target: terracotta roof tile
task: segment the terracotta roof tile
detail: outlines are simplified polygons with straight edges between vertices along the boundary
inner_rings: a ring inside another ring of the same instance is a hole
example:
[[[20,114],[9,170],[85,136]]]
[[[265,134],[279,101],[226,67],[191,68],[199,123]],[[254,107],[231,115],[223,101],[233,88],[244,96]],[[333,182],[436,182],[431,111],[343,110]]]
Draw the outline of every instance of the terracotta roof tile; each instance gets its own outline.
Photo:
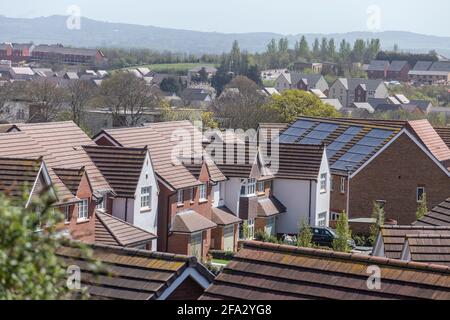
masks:
[[[408,250],[411,261],[418,262],[436,264],[450,266],[450,232],[448,235],[438,234],[409,234],[406,236],[405,245]]]
[[[450,148],[450,127],[447,127],[443,128],[435,128],[436,131],[444,142],[445,142],[448,147]]]
[[[215,223],[203,216],[196,212],[192,210],[187,210],[178,213],[173,219],[171,229],[172,232],[179,233],[193,233],[217,227]]]
[[[69,190],[74,196],[76,196],[78,191],[81,180],[85,173],[84,166],[83,168],[77,169],[68,169],[52,168],[55,173]]]
[[[409,125],[415,133],[424,144],[435,157],[439,161],[443,161],[450,160],[450,148],[447,146],[428,121],[429,120],[417,120],[415,121],[408,121]]]
[[[322,250],[292,247],[258,242],[246,242],[244,246],[205,292],[200,300],[217,299],[252,299],[256,300],[267,299],[282,299],[286,300],[309,299],[338,299],[342,300],[397,299],[450,299],[450,268],[442,266],[400,261],[382,258],[375,258],[363,255],[340,253]],[[369,266],[377,265],[381,270],[382,277],[381,289],[372,290],[368,288],[367,283]]]
[[[434,208],[428,213],[423,217],[413,224],[419,226],[446,226],[450,227],[450,198],[440,204]]]
[[[8,195],[12,197],[18,197],[22,196],[24,191],[30,193],[36,180],[37,180],[39,171],[42,163],[42,158],[34,159],[0,158],[0,192]]]
[[[219,226],[224,226],[233,224],[240,223],[242,220],[235,216],[227,207],[223,206],[221,207],[213,207],[212,210],[212,222],[218,225]]]
[[[83,273],[82,282],[83,286],[87,286],[91,299],[149,300],[154,300],[161,296],[172,283],[189,267],[193,268],[211,282],[214,276],[194,258],[190,257],[156,252],[145,251],[129,248],[118,247],[95,244],[88,247],[92,250],[92,256],[88,257],[79,249],[75,246],[67,245],[58,248],[56,254],[64,260],[67,265],[78,265]],[[101,265],[99,272],[91,268],[90,264],[95,261],[99,261]]]
[[[258,210],[257,208],[258,217],[269,217],[277,215],[286,212],[286,208],[279,200],[272,196],[268,197],[266,197],[258,198]]]
[[[414,234],[431,234],[450,235],[450,227],[417,226],[382,226],[380,232],[383,240],[385,257],[393,259],[400,259],[406,237],[407,235]]]
[[[133,247],[148,243],[154,239],[157,239],[155,235],[110,215],[96,211],[95,242],[101,244],[128,247]]]
[[[84,149],[111,186],[114,190],[118,197],[129,198],[134,198],[139,180],[147,153],[147,148],[142,148],[138,149],[118,147],[84,146]]]

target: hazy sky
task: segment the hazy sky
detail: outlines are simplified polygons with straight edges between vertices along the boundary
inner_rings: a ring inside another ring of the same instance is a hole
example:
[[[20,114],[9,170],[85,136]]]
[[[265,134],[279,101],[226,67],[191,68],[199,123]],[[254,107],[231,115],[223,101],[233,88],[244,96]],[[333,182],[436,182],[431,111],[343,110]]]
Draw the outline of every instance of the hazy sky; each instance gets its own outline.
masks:
[[[381,31],[390,30],[401,30],[429,34],[450,36],[450,1],[446,0],[291,0],[147,0],[36,0],[5,1],[0,2],[0,15],[26,18],[66,13],[69,6],[76,5],[80,8],[82,16],[104,21],[119,22],[203,31],[228,32],[254,32],[266,31],[286,34],[309,33],[326,33],[375,30]]]

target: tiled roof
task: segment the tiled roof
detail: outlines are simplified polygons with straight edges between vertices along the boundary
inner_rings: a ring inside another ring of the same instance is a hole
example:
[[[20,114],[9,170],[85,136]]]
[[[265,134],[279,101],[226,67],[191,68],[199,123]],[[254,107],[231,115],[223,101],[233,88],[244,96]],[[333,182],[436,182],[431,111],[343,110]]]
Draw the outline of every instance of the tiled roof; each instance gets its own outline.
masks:
[[[153,234],[130,224],[113,216],[98,211],[96,212],[95,231],[95,242],[101,244],[128,247],[132,247],[148,243],[157,237]]]
[[[57,249],[56,254],[64,260],[67,265],[78,265],[82,272],[82,286],[87,286],[91,299],[138,300],[156,300],[189,268],[193,268],[206,279],[212,282],[213,276],[207,269],[197,262],[195,258],[164,253],[144,251],[130,248],[116,247],[95,244],[88,247],[92,250],[92,257],[86,257],[80,249],[66,245]],[[93,271],[88,263],[97,261],[101,262],[100,272]]]
[[[113,190],[101,173],[81,146],[96,145],[72,120],[66,122],[58,122],[27,124],[17,124],[18,128],[41,146],[48,152],[44,159],[46,163],[49,167],[55,168],[78,169],[84,166],[87,172],[94,191],[99,192]]]
[[[436,131],[449,148],[450,148],[450,127],[447,127],[443,128],[435,128]]]
[[[11,131],[17,127],[15,125],[7,124],[0,124],[0,133],[6,133]]]
[[[53,157],[44,147],[34,140],[24,132],[12,132],[0,134],[0,154],[5,157],[14,158],[18,158],[35,159],[40,157],[44,157],[52,182],[55,187],[59,201],[64,202],[72,202],[77,200],[66,186],[60,179],[53,170],[47,161]]]
[[[265,130],[266,136],[261,138],[267,139],[265,140],[270,140],[272,135],[272,133],[273,131],[275,136],[276,135],[283,131],[287,128],[289,124],[287,123],[260,123],[258,128],[258,132],[260,130]]]
[[[258,198],[258,202],[257,213],[258,217],[262,217],[265,218],[274,216],[286,212],[286,207],[276,198],[272,196],[268,197],[264,197]]]
[[[188,150],[191,154],[185,156],[191,157],[193,153],[200,157],[203,153],[202,146],[202,134],[188,121],[176,121],[172,122],[155,123],[140,127],[105,130],[99,134],[105,133],[123,147],[140,148],[148,146],[154,166],[154,170],[162,180],[174,189],[183,189],[202,184],[180,161],[173,161],[172,153],[176,148]],[[209,163],[209,171],[213,180],[220,181],[227,179],[220,172],[213,163]],[[184,138],[181,144],[180,137]],[[192,139],[185,139],[190,136]]]
[[[377,60],[372,60],[368,68],[368,71],[385,71],[390,65],[389,61]]]
[[[367,91],[375,91],[379,86],[384,85],[384,84],[383,80],[370,79],[358,78],[340,78],[336,81],[340,81],[344,86],[347,90],[349,90],[353,92],[359,85],[363,85],[365,86]]]
[[[235,216],[227,207],[223,206],[221,207],[213,207],[212,210],[212,222],[213,222],[219,226],[224,226],[233,224],[240,223],[242,220]]]
[[[429,120],[417,120],[415,121],[408,121],[409,125],[414,132],[429,150],[436,158],[439,161],[445,161],[450,159],[450,148],[447,146],[428,121]]]
[[[406,236],[405,247],[407,253],[408,251],[410,261],[443,265],[450,266],[450,235],[428,234],[415,234]]]
[[[0,193],[8,195],[12,197],[18,197],[22,196],[24,192],[31,192],[31,191],[36,180],[42,163],[42,158],[36,159],[29,159],[7,158],[2,157],[0,160]]]
[[[414,223],[414,225],[421,226],[446,226],[450,227],[450,198],[440,204],[434,208],[428,213],[423,217]]]
[[[193,233],[217,227],[215,223],[198,213],[193,210],[186,210],[176,214],[176,215],[173,219],[171,228],[171,232],[180,233]]]
[[[402,70],[408,63],[407,61],[401,61],[395,60],[393,61],[392,61],[388,69],[388,71],[398,72]]]
[[[84,146],[84,149],[109,183],[111,185],[118,197],[129,198],[134,198],[139,180],[144,164],[147,152],[147,148],[138,149],[117,147]]]
[[[401,299],[450,299],[450,268],[445,266],[431,265],[419,263],[400,261],[357,254],[350,254],[321,250],[255,242],[246,242],[244,246],[200,298],[202,300],[214,299],[227,300],[237,299],[242,300],[290,300],[313,299],[360,300]],[[369,289],[367,283],[373,264],[381,269],[382,280],[380,289]]]
[[[77,169],[68,169],[52,168],[55,173],[69,190],[75,197],[77,194],[81,180],[85,173],[85,171],[84,166],[83,168]]]
[[[406,235],[413,234],[429,234],[450,235],[450,227],[442,227],[420,226],[382,226],[380,232],[384,246],[384,252],[386,258],[396,259],[400,259],[406,237]]]
[[[287,144],[307,144],[317,147],[323,144],[327,145],[327,154],[331,170],[335,172],[346,172],[349,167],[351,172],[355,171],[370,159],[393,138],[400,132],[401,128],[394,126],[387,126],[380,122],[371,122],[367,120],[351,119],[328,118],[301,117],[291,123],[289,127],[280,135],[279,142]]]

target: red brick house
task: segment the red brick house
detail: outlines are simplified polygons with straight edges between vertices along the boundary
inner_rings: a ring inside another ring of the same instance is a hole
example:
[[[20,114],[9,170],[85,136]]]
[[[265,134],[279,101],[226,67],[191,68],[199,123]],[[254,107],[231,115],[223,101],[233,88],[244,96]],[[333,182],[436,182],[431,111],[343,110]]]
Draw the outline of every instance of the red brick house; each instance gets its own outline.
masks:
[[[373,60],[368,67],[367,72],[369,80],[370,79],[386,79],[388,70],[390,65],[389,61],[377,60]]]
[[[139,127],[118,129],[104,130],[93,138],[98,145],[137,148],[148,146],[158,180],[159,189],[158,206],[158,251],[192,255],[205,259],[210,248],[221,242],[221,238],[214,237],[212,242],[211,234],[214,229],[223,227],[213,222],[218,220],[213,216],[212,209],[214,199],[213,190],[218,184],[226,179],[214,163],[203,153],[202,142],[202,134],[188,121],[155,123]]]
[[[409,224],[415,221],[417,208],[422,196],[426,192],[429,207],[436,206],[447,198],[450,187],[450,174],[449,169],[450,151],[427,121],[390,121],[367,119],[328,119],[303,117],[302,120],[310,122],[308,128],[298,133],[297,141],[302,141],[309,132],[321,124],[334,125],[333,130],[322,136],[321,143],[327,144],[327,152],[332,175],[331,184],[331,220],[336,220],[340,212],[346,211],[354,225],[354,230],[358,229],[359,223],[369,223],[374,202],[378,201],[383,204],[386,212],[386,219],[394,219],[400,224]]]
[[[392,61],[387,71],[386,79],[392,81],[408,82],[409,80],[409,72],[411,69],[411,67],[407,61]]]

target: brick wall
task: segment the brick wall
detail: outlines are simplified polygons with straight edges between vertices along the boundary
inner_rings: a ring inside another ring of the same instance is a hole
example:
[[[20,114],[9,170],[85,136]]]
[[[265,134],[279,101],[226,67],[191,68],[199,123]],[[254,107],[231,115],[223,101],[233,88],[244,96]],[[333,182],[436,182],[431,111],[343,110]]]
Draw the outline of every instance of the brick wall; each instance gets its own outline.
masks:
[[[416,200],[416,188],[424,185],[428,199],[428,207],[432,208],[448,198],[450,190],[450,179],[408,136],[403,135],[395,141],[380,155],[350,181],[350,217],[370,217],[374,200],[386,200],[386,219],[392,219],[397,220],[399,224],[410,224],[416,220],[415,216],[418,204]]]
[[[204,290],[197,282],[190,277],[188,277],[182,282],[180,286],[177,287],[167,299],[168,300],[196,300],[203,294]]]

